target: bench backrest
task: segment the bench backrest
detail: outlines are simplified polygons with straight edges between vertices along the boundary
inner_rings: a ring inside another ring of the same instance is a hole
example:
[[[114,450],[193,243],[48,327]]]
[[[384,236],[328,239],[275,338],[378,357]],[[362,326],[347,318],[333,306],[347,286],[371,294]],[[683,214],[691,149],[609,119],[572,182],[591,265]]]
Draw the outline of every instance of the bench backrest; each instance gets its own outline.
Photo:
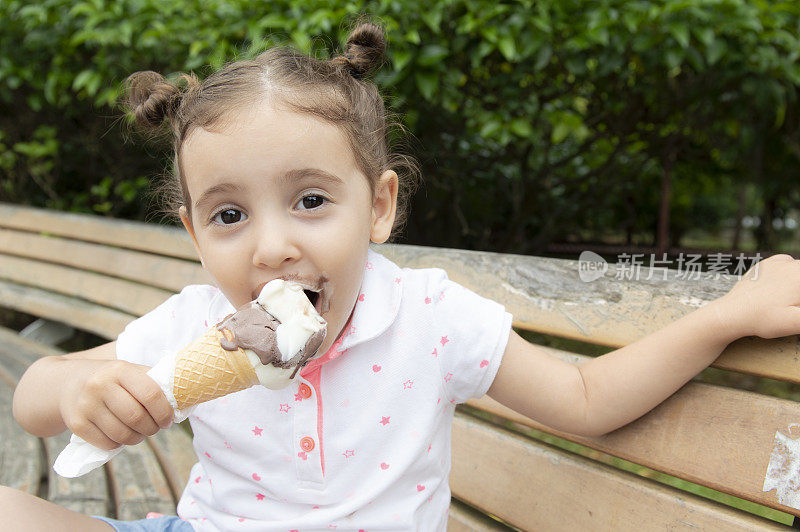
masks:
[[[712,528],[744,529],[771,527],[774,523],[646,478],[655,474],[625,463],[629,462],[790,514],[800,515],[800,503],[787,480],[776,479],[777,490],[763,491],[769,460],[800,464],[800,453],[792,448],[792,424],[800,421],[800,409],[793,401],[693,381],[645,417],[604,437],[586,438],[560,433],[517,414],[485,397],[459,409],[454,427],[451,484],[454,497],[519,529],[612,528],[662,529],[685,523]],[[147,312],[186,285],[211,281],[199,265],[192,243],[182,229],[0,204],[0,306],[64,322],[112,340],[130,320]],[[576,261],[401,245],[382,245],[377,250],[404,267],[443,267],[453,280],[505,305],[519,329],[610,347],[625,345],[727,292],[734,279],[678,280],[674,271],[648,279],[616,279],[615,265],[594,282],[581,282]],[[795,383],[800,381],[799,347],[796,337],[771,341],[749,338],[734,342],[713,365],[718,368]],[[577,362],[587,358],[582,354],[551,349],[554,355]]]

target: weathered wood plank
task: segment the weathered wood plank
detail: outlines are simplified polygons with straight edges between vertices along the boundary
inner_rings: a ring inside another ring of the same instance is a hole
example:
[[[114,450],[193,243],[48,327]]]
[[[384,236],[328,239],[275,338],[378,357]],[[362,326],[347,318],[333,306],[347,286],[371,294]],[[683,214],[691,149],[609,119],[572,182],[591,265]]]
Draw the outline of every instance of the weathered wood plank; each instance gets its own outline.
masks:
[[[0,279],[0,306],[66,323],[86,331],[92,332],[107,339],[115,339],[128,323],[133,320],[136,316],[98,305],[76,298],[53,293],[42,289],[20,285]]]
[[[524,329],[614,347],[621,347],[657,330],[726,293],[736,281],[732,276],[723,276],[717,280],[679,280],[677,270],[668,270],[664,281],[658,272],[652,279],[617,280],[615,276],[623,267],[612,263],[603,277],[591,282],[582,282],[578,275],[578,261],[427,247],[384,244],[373,248],[403,267],[421,268],[436,267],[445,269],[451,279],[490,299],[503,303],[514,318],[514,325]],[[712,365],[720,368],[792,382],[800,383],[800,343],[797,336],[773,340],[745,338],[731,344]]]
[[[144,519],[149,511],[175,515],[176,511],[176,503],[167,481],[152,451],[145,441],[137,445],[128,447],[108,463],[106,467],[116,506],[116,514],[118,519],[127,520]]]
[[[0,370],[0,485],[12,487],[31,494],[38,495],[42,476],[43,462],[42,449],[40,440],[24,431],[13,419],[12,408],[13,393],[15,381],[2,366]],[[0,349],[0,360],[4,352]]]
[[[182,228],[114,219],[82,214],[62,212],[4,203],[0,203],[0,227],[54,235],[111,245],[197,261],[196,252],[189,236]]]
[[[198,461],[192,443],[192,438],[181,425],[175,425],[169,429],[160,431],[147,440],[160,464],[169,485],[177,501],[178,500],[189,480],[189,476],[192,466]]]
[[[0,359],[13,360],[22,371],[14,371],[12,375],[17,381],[25,370],[32,363],[40,357],[45,356],[59,355],[65,353],[58,348],[36,342],[19,336],[18,332],[4,327],[0,327],[0,346],[4,346]]]
[[[0,250],[4,250],[7,254],[76,268],[130,280],[146,285],[177,292],[189,284],[209,284],[213,281],[196,260],[177,259],[163,256],[104,245],[62,238],[51,235],[36,234],[0,228]]]
[[[773,448],[776,430],[789,434],[789,426],[800,421],[800,403],[719,386],[690,382],[646,415],[623,427],[601,437],[581,437],[552,429],[515,412],[486,396],[466,404],[513,421],[689,481],[800,516],[800,509],[790,508],[778,503],[775,493],[761,491]],[[573,363],[586,362],[591,358],[549,348],[543,348],[555,356]]]
[[[450,506],[447,527],[447,532],[497,532],[514,530],[497,521],[492,519],[485,514],[481,513],[454,499],[453,499]]]
[[[789,530],[784,526],[680,491],[541,444],[457,412],[453,427],[453,464],[449,482],[454,495],[472,506],[493,514],[510,524],[525,530],[549,531],[578,530],[621,530],[654,531],[691,529],[706,530]]]
[[[48,481],[47,500],[69,509],[87,515],[98,515],[110,517],[114,517],[114,507],[112,498],[109,491],[106,470],[100,467],[80,477],[70,479],[61,477],[53,471],[53,464],[58,454],[62,451],[69,441],[70,433],[66,431],[59,435],[44,439],[47,458],[47,467]]]
[[[40,288],[56,293],[82,299],[124,312],[137,315],[145,314],[172,295],[171,291],[142,285],[134,282],[76,269],[0,254],[0,278],[7,281]]]
[[[41,440],[25,432],[13,421],[10,410],[7,417],[0,404],[0,420],[9,420],[0,424],[0,445],[12,448],[12,453],[2,453],[8,460],[0,459],[0,484],[15,486],[38,496],[41,479],[47,478],[47,499],[71,510],[90,515],[109,515],[109,497],[104,469],[99,469],[77,479],[64,479],[53,473],[52,464],[56,455],[67,443],[69,436],[67,432],[58,436]],[[0,345],[4,346],[0,354],[0,367],[7,369],[4,381],[16,383],[29,364],[41,356],[64,353],[56,348],[36,343],[18,336],[11,330],[0,327]],[[5,430],[13,430],[17,433],[13,438],[7,435]],[[25,444],[20,443],[20,435],[24,435]]]

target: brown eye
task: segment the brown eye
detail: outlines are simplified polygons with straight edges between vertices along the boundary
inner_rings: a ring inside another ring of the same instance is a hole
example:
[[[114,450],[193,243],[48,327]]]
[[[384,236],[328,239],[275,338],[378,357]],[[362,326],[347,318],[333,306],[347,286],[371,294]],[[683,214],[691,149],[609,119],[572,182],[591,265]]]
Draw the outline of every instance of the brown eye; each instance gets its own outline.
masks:
[[[221,224],[226,225],[234,224],[239,222],[243,220],[244,216],[242,212],[236,209],[226,209],[221,211],[214,216],[214,221]]]
[[[325,201],[323,197],[318,195],[310,195],[304,197],[301,202],[304,209],[313,209],[318,207],[322,205]]]

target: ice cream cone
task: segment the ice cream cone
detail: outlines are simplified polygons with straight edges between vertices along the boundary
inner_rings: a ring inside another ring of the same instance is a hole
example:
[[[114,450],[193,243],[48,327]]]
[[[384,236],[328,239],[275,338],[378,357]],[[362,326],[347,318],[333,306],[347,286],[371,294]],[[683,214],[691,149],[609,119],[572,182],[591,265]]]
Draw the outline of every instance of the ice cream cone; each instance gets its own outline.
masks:
[[[227,351],[220,346],[222,332],[213,327],[202,336],[198,338],[181,351],[176,357],[173,384],[173,392],[177,405],[177,409],[181,409],[248,388],[259,383],[256,373],[243,350]]]

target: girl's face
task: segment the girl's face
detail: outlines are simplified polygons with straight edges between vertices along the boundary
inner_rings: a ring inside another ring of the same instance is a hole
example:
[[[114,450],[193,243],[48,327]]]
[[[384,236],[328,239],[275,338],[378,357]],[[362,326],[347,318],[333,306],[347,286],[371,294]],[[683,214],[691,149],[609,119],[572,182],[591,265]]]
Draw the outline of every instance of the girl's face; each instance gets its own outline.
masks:
[[[257,297],[262,286],[274,278],[290,279],[319,294],[314,304],[328,323],[328,333],[320,352],[325,352],[340,334],[351,314],[360,290],[369,242],[383,242],[389,237],[395,214],[398,176],[392,171],[384,172],[372,194],[366,178],[357,167],[347,140],[337,127],[310,116],[282,109],[266,102],[230,114],[224,126],[217,131],[196,128],[184,143],[181,162],[191,202],[191,216],[182,206],[181,219],[193,239],[202,262],[228,300],[237,308]]]

